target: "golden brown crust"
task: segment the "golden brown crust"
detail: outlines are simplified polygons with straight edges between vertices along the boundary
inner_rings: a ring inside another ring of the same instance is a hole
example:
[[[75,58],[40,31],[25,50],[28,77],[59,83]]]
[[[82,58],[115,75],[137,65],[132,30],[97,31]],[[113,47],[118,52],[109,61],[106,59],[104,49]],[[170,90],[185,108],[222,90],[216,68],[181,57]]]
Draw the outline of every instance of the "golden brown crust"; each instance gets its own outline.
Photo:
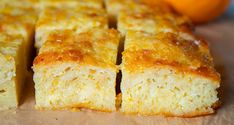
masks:
[[[117,69],[117,67],[112,63],[107,63],[102,60],[99,60],[97,59],[92,55],[85,53],[80,52],[82,51],[76,50],[66,50],[68,51],[60,52],[46,52],[39,55],[34,59],[33,65],[36,66],[46,66],[58,64],[65,62],[75,63],[79,63],[79,65],[89,65],[103,67],[107,67]]]
[[[47,65],[51,63],[58,62],[69,61],[73,61],[79,63],[83,61],[83,57],[84,55],[78,50],[69,50],[71,51],[67,51],[62,53],[55,52],[51,52],[43,53],[36,57],[33,63],[35,65],[41,64],[42,65]]]
[[[194,27],[191,21],[188,17],[180,15],[173,10],[167,3],[163,1],[160,1],[157,3],[157,7],[154,7],[156,6],[152,4],[152,6],[148,4],[144,4],[143,2],[143,4],[149,7],[150,13],[154,14],[156,17],[161,18],[175,24],[176,25],[181,28],[187,28],[185,29],[193,31],[194,29]]]
[[[212,80],[216,81],[218,81],[214,83],[219,83],[220,81],[220,74],[215,71],[215,70],[207,68],[208,67],[200,67],[197,69],[189,69],[188,67],[182,66],[182,65],[175,62],[168,62],[164,60],[156,60],[150,64],[148,63],[147,65],[145,62],[150,60],[141,61],[138,59],[137,59],[134,61],[138,60],[138,62],[133,64],[130,64],[126,66],[128,71],[130,72],[134,71],[132,69],[136,70],[136,68],[138,68],[138,72],[140,72],[147,67],[150,68],[154,67],[155,68],[165,68],[167,67],[174,70],[185,73],[193,74],[201,76],[212,79]]]
[[[16,23],[16,27],[18,24],[18,26],[23,28],[21,29],[27,30],[27,29],[29,30],[33,28],[33,24],[32,23],[21,21],[25,19],[20,17],[7,15],[8,16],[3,16],[5,17],[1,20],[0,21],[0,32],[9,32],[7,26],[10,26],[6,24],[15,24],[15,20],[18,20],[19,21],[17,25]],[[19,29],[14,29],[17,30]]]
[[[103,8],[103,1],[101,0],[43,0],[39,2],[39,5],[41,9],[48,7],[74,7],[85,6],[95,8]]]
[[[209,52],[207,45],[201,41],[189,41],[178,38],[176,35],[168,33],[169,34],[160,34],[153,36],[147,36],[147,34],[143,34],[139,32],[129,32],[127,36],[126,45],[126,49],[123,53],[123,60],[124,60],[123,64],[126,71],[131,72],[138,72],[146,68],[167,66],[182,72],[192,73],[195,74],[210,78],[216,81],[220,81],[220,75],[215,71],[214,67],[213,60]]]
[[[141,11],[137,11],[133,10],[134,6],[139,6],[137,2],[131,1],[131,2],[127,4],[132,4],[133,8],[127,9],[130,11],[119,11],[118,18],[118,28],[124,36],[128,30],[141,31],[148,32],[146,33],[156,34],[160,32],[171,32],[175,34],[184,34],[187,36],[192,37],[193,26],[189,19],[183,16],[178,15],[172,12],[169,8],[164,5],[159,4],[158,6],[157,4],[157,8],[153,8],[140,4],[145,7],[143,8],[148,8]],[[119,3],[122,8],[125,8],[125,5],[121,5],[124,4],[117,0],[112,0]]]
[[[0,32],[13,35],[21,35],[25,38],[24,39],[28,40],[28,39],[32,33],[34,28],[34,26],[36,19],[36,13],[35,9],[31,8],[16,7],[5,5],[7,6],[5,6],[1,8],[0,6],[0,17],[1,15],[0,22]]]
[[[29,8],[34,7],[38,4],[38,0],[1,0],[0,3],[1,6],[10,6],[18,8]]]
[[[63,7],[65,8],[60,8],[52,7],[44,9],[40,15],[39,19],[36,25],[36,29],[42,26],[52,25],[51,26],[55,25],[55,26],[60,24],[53,20],[56,20],[60,22],[62,22],[65,24],[74,23],[78,23],[84,21],[92,20],[94,22],[99,22],[99,27],[106,27],[107,25],[107,17],[106,12],[102,9],[98,9],[84,6],[84,7],[69,8]],[[73,11],[70,10],[73,9]],[[60,25],[63,25],[62,23]],[[50,16],[53,15],[55,16]],[[73,24],[76,25],[78,24]],[[79,24],[82,25],[84,24]],[[68,19],[69,17],[69,21]]]
[[[184,16],[178,15],[170,11],[160,11],[158,12],[154,12],[153,15],[155,15],[156,20],[157,19],[163,20],[164,22],[168,22],[168,23],[173,25],[177,27],[175,28],[179,28],[177,29],[182,32],[184,31],[185,32],[190,32],[194,30],[194,27],[192,23],[189,19],[190,18],[188,18]],[[163,27],[163,24],[162,25]]]
[[[74,34],[74,32],[70,30],[56,31],[50,34],[48,38],[47,37],[47,41],[52,41],[57,40],[55,41],[60,41],[61,44],[64,40],[65,41],[69,43],[78,42],[82,42],[78,44],[80,44],[86,46],[91,46],[87,44],[91,44],[90,42],[94,41],[94,39],[97,39],[100,44],[102,44],[106,42],[106,41],[110,42],[114,44],[118,44],[119,43],[118,40],[111,40],[114,39],[119,39],[119,32],[117,30],[111,29],[107,30],[103,29],[94,29],[89,31],[77,34]],[[99,35],[97,34],[101,35],[96,37],[98,38],[93,38],[92,35],[95,34]]]

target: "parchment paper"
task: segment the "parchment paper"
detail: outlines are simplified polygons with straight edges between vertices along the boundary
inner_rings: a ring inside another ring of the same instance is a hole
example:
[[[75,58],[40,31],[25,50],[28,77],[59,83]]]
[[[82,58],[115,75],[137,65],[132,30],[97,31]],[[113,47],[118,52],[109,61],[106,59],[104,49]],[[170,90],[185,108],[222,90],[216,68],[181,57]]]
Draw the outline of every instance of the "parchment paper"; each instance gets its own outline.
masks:
[[[221,73],[222,77],[222,82],[220,90],[221,95],[221,99],[223,103],[221,107],[218,109],[216,114],[212,115],[193,118],[178,118],[174,117],[152,116],[138,116],[124,115],[118,112],[110,113],[106,113],[87,110],[77,111],[79,112],[67,111],[38,111],[34,109],[34,95],[33,82],[29,79],[25,89],[25,93],[18,109],[5,111],[0,111],[0,125],[80,125],[78,124],[85,125],[108,125],[112,124],[117,125],[132,125],[137,124],[151,125],[155,124],[160,125],[168,125],[166,124],[178,125],[234,125],[234,20],[229,18],[230,19],[222,19],[196,28],[196,33],[204,38],[209,41],[210,46],[216,65],[216,69]]]

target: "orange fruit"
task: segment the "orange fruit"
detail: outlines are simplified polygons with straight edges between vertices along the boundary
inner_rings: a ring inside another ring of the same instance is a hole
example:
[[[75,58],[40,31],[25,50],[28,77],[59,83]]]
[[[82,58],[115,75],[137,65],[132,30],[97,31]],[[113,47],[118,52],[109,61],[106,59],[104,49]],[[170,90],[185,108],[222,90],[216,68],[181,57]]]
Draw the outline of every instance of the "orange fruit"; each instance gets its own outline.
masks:
[[[204,23],[212,20],[216,18],[222,14],[229,4],[230,0],[164,0],[169,4],[179,13],[187,16],[195,23]],[[154,0],[147,0],[149,1],[153,1]]]

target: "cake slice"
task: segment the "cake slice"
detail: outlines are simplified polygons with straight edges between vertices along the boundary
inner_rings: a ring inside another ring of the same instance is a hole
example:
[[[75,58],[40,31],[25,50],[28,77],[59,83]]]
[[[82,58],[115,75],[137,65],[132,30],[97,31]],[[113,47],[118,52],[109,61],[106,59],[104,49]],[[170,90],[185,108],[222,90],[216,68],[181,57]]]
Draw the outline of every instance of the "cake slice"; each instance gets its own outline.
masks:
[[[125,36],[128,30],[138,31],[142,31],[147,33],[156,34],[162,32],[166,33],[167,32],[177,34],[186,39],[191,40],[195,39],[193,35],[192,34],[191,26],[189,21],[187,18],[180,16],[178,16],[172,13],[162,12],[155,12],[157,11],[150,12],[144,11],[146,12],[135,12],[121,11],[123,12],[119,12],[117,23],[118,30],[121,32],[122,36]]]
[[[107,15],[104,9],[98,9],[87,7],[78,7],[74,8],[62,7],[60,8],[47,8],[42,11],[39,17],[39,19],[36,25],[36,39],[35,46],[38,50],[39,49],[47,38],[47,37],[50,33],[55,31],[58,30],[72,30],[77,33],[79,33],[87,31],[90,29],[94,28],[98,28],[107,29],[108,27]]]
[[[36,101],[36,109],[58,109],[81,108],[86,108],[103,111],[115,111],[115,87],[116,73],[119,71],[116,65],[117,51],[119,40],[119,35],[117,31],[112,29],[92,29],[92,30],[78,34],[71,31],[61,31],[51,34],[43,45],[39,52],[39,55],[35,59],[33,65]]]
[[[19,103],[20,94],[22,90],[23,86],[25,82],[27,66],[26,65],[25,50],[28,48],[25,48],[24,43],[24,38],[20,36],[14,37],[1,33],[0,34],[0,110],[3,110],[17,107]]]
[[[0,22],[0,33],[7,34],[14,37],[17,36],[21,36],[24,40],[24,45],[27,51],[25,54],[28,61],[26,62],[28,67],[30,66],[31,56],[30,56],[32,49],[34,37],[35,24],[37,19],[37,14],[36,9],[25,6],[20,7],[18,6],[11,5],[7,5],[1,8],[0,9],[0,17],[1,15]]]
[[[29,64],[31,50],[31,46],[33,41],[34,26],[36,18],[36,14],[33,8],[22,7],[12,6],[10,5],[0,6],[0,64],[0,109],[7,109],[16,107],[19,103],[20,95],[22,89],[25,82],[25,78],[27,75],[27,67],[29,67],[30,63]]]
[[[4,7],[0,7],[0,17],[1,15],[0,22],[1,32],[3,32],[7,34],[16,35],[20,35],[24,37],[26,39],[24,40],[32,39],[34,31],[35,23],[37,18],[37,14],[35,9],[34,8],[26,7],[19,7],[11,5],[5,5]]]
[[[145,12],[151,10],[148,7],[140,3],[135,1],[136,0],[105,0],[105,4],[107,11],[109,19],[111,24],[114,25],[116,22],[117,24],[117,18],[120,12],[124,11],[125,12]]]
[[[121,65],[122,77],[121,87],[122,97],[122,104],[121,111],[128,114],[156,115],[175,116],[189,117],[214,113],[214,109],[217,105],[218,99],[216,90],[220,85],[220,75],[215,71],[213,61],[208,48],[205,42],[201,40],[188,41],[172,33],[161,33],[154,35],[141,32],[129,31],[126,36],[125,45],[125,49],[123,53],[123,61]]]

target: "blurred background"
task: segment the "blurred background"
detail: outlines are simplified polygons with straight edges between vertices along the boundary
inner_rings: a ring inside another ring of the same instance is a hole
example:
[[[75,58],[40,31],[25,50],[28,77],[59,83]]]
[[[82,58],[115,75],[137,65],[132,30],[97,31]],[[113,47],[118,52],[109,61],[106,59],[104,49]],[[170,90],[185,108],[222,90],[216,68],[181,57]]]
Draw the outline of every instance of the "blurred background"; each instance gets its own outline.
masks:
[[[234,0],[231,0],[230,4],[223,16],[220,17],[224,17],[229,18],[234,20]]]

